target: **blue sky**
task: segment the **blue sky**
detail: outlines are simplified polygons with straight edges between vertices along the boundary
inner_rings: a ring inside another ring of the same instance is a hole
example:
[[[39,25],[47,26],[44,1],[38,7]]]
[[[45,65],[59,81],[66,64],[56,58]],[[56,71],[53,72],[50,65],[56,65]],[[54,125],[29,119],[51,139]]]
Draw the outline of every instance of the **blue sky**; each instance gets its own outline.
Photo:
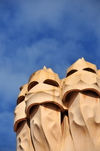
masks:
[[[96,64],[98,69],[100,68],[100,0],[16,0],[18,1],[10,0],[0,0],[0,84],[0,101],[1,99],[0,108],[0,151],[15,151],[16,145],[16,135],[13,131],[13,119],[14,117],[13,112],[16,105],[16,102],[19,91],[19,87],[27,83],[30,75],[34,72],[40,69],[45,65],[48,68],[52,68],[54,72],[58,73],[61,79],[65,77],[67,68],[79,58],[84,57],[86,61]]]

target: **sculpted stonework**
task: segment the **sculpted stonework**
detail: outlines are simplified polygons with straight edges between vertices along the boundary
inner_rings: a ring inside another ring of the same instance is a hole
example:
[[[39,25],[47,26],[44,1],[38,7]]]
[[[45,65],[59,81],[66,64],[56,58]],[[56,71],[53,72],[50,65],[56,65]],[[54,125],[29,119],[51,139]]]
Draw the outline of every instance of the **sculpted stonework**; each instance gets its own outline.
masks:
[[[44,67],[44,68],[32,74],[29,79],[28,83],[24,85],[20,88],[20,92],[17,101],[17,105],[14,112],[15,117],[14,118],[14,130],[16,133],[16,139],[17,143],[16,147],[16,151],[100,151],[100,70],[97,70],[96,65],[93,64],[86,61],[83,58],[78,60],[67,69],[67,73],[65,79],[60,79],[58,75],[52,71],[52,69]]]

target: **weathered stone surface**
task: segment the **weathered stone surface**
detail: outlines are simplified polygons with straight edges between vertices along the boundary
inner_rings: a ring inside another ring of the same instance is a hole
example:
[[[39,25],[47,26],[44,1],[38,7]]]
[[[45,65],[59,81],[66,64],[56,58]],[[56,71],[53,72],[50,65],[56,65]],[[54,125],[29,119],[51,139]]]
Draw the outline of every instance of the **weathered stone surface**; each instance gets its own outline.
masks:
[[[48,69],[45,67],[42,69],[33,73],[30,77],[28,83],[24,85],[20,88],[20,93],[17,100],[17,105],[14,112],[15,116],[14,121],[14,130],[17,135],[17,147],[16,151],[100,151],[100,70],[97,70],[96,65],[93,64],[86,61],[83,58],[78,60],[72,65],[68,68],[66,77],[64,79],[60,79],[58,75],[52,71],[52,69]]]

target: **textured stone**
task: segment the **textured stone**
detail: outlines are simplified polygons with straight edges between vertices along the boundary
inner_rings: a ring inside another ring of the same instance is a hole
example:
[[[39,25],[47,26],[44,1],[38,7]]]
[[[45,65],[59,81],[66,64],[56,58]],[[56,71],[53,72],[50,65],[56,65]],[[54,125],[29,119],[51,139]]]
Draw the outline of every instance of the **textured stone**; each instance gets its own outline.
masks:
[[[83,59],[79,59],[67,69],[67,73],[65,79],[60,79],[58,75],[52,71],[52,69],[44,67],[44,68],[33,73],[30,77],[27,84],[23,85],[20,89],[20,93],[19,93],[17,101],[17,105],[14,112],[15,115],[14,120],[14,130],[17,135],[17,144],[16,151],[100,151],[100,70],[97,70],[96,65],[93,64],[86,61],[82,58]]]

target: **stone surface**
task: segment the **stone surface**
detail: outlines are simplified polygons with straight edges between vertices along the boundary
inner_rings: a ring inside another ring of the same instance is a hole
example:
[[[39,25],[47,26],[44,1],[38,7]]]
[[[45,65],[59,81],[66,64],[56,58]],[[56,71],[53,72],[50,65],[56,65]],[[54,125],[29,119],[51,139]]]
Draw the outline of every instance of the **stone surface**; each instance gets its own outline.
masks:
[[[67,69],[67,73],[65,79],[60,79],[58,75],[52,71],[52,69],[44,67],[44,68],[33,73],[30,77],[27,84],[24,85],[20,88],[20,92],[17,101],[17,105],[14,112],[15,117],[14,118],[14,131],[16,132],[16,136],[17,144],[16,151],[100,151],[100,70],[97,70],[96,65],[93,64],[86,61],[82,58],[77,60],[76,62]]]

